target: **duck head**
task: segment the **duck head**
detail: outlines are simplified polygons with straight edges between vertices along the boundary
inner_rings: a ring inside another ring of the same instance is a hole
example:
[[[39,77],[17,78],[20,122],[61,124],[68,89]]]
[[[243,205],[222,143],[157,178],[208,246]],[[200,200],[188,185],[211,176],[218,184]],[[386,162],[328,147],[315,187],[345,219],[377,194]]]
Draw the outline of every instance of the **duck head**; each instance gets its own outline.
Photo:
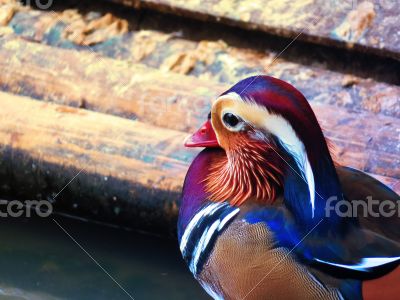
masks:
[[[185,142],[186,147],[200,147],[221,148],[225,151],[213,152],[218,154],[210,165],[205,181],[205,188],[212,201],[228,201],[233,205],[240,205],[248,201],[272,203],[279,194],[283,194],[285,203],[299,218],[311,220],[324,215],[325,202],[329,197],[341,195],[341,189],[333,161],[319,123],[306,98],[293,86],[281,80],[267,76],[254,76],[241,81],[222,94],[212,104],[211,111],[205,124]]]

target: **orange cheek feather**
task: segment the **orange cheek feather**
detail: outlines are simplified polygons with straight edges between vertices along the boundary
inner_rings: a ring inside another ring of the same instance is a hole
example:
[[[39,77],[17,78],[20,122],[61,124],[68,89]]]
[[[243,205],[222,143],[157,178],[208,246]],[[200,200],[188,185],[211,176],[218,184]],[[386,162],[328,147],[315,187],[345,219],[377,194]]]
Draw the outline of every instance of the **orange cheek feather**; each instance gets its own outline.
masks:
[[[274,146],[266,143],[250,140],[245,133],[230,133],[230,132],[219,138],[220,145],[225,149],[225,153],[221,152],[214,160],[209,170],[209,175],[205,178],[206,186],[206,190],[209,194],[211,200],[217,202],[228,201],[233,205],[239,206],[247,201],[255,201],[263,203],[272,203],[275,199],[278,192],[281,191],[283,184],[283,166],[280,165],[277,153],[277,149],[273,149]]]

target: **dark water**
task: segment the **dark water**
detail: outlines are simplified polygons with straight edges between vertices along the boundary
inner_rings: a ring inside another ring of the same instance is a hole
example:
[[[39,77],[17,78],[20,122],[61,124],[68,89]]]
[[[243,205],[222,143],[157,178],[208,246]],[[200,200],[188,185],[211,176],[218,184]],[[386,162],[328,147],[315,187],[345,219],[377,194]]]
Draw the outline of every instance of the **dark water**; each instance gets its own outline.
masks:
[[[20,300],[25,299],[86,299],[106,300],[132,299],[66,234],[50,217],[45,219],[0,219],[0,299]],[[134,299],[209,299],[192,277],[180,257],[177,242],[146,236],[131,232],[69,219],[58,216],[53,217]]]

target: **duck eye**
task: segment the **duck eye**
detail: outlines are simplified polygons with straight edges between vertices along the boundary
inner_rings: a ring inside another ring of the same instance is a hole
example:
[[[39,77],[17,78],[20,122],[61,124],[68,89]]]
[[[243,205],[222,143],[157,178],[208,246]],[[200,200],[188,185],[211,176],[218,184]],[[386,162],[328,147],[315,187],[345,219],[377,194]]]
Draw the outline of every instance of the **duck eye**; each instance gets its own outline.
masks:
[[[239,123],[240,121],[238,117],[231,113],[225,113],[223,117],[223,122],[229,127],[236,127]]]

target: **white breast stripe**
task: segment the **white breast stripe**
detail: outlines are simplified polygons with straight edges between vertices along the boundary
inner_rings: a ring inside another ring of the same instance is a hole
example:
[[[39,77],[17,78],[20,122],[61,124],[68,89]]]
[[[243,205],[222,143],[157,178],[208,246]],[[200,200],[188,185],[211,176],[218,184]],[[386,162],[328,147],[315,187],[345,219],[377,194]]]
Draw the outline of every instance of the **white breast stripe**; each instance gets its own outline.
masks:
[[[239,213],[240,208],[239,210],[239,208],[237,208],[234,210],[226,216],[225,217],[221,222],[218,227],[218,231],[219,231],[225,226],[227,222],[231,219],[238,213]]]
[[[208,244],[215,231],[220,223],[219,219],[218,221],[217,219],[210,227],[205,230],[200,239],[197,246],[194,251],[194,257],[191,264],[190,268],[194,275],[197,271],[197,265],[200,258],[202,252],[204,251]]]
[[[228,223],[231,220],[239,213],[240,209],[232,207],[227,203],[213,203],[203,208],[198,212],[194,216],[187,226],[182,236],[180,247],[183,256],[187,258],[187,262],[192,273],[197,274],[199,266],[198,265],[202,255],[206,255],[210,252],[208,248],[212,239],[218,235]],[[190,247],[187,247],[190,239]],[[202,233],[198,231],[202,229]],[[201,234],[200,238],[197,237]],[[195,246],[194,249],[191,247]]]
[[[193,259],[192,260],[189,267],[192,273],[195,274],[196,274],[196,267],[201,254],[203,245],[205,240],[205,238],[208,232],[209,228],[207,228],[203,233],[194,251]]]
[[[181,239],[180,248],[181,252],[183,252],[187,244],[188,240],[188,238],[193,229],[201,218],[205,215],[213,211],[213,210],[218,208],[221,204],[222,203],[213,203],[199,211],[192,219],[187,226]]]
[[[211,225],[205,238],[205,240],[201,250],[203,251],[205,249],[214,233],[220,223],[220,221],[218,220]]]
[[[218,294],[207,284],[203,282],[200,282],[200,283],[206,292],[215,300],[223,300],[223,297]]]

